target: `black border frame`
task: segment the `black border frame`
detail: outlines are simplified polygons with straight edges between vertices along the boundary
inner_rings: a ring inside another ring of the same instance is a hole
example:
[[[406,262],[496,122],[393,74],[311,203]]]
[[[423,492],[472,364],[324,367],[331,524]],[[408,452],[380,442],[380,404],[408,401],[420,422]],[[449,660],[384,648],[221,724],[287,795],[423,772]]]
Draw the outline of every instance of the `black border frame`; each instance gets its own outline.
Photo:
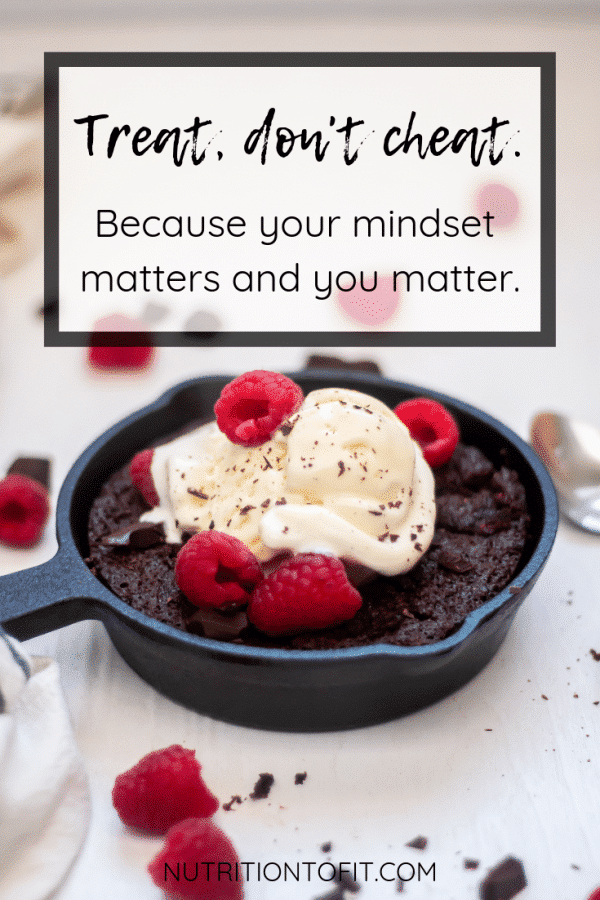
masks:
[[[148,333],[132,332],[122,335],[107,333],[94,334],[94,344],[102,347],[124,343],[128,346],[188,346],[192,344],[209,344],[213,346],[358,347],[441,346],[495,346],[556,347],[556,54],[552,52],[398,52],[314,52],[89,52],[49,52],[44,54],[45,86],[45,215],[44,229],[45,268],[44,281],[45,309],[44,346],[87,346],[90,342],[89,332],[67,332],[58,330],[59,230],[58,148],[59,144],[59,71],[60,67],[153,66],[224,66],[243,67],[324,66],[384,67],[429,66],[444,67],[467,66],[534,67],[540,69],[541,209],[540,266],[540,330],[531,332],[387,332],[381,331],[313,332],[219,332],[214,334],[186,332],[152,332],[150,340]]]

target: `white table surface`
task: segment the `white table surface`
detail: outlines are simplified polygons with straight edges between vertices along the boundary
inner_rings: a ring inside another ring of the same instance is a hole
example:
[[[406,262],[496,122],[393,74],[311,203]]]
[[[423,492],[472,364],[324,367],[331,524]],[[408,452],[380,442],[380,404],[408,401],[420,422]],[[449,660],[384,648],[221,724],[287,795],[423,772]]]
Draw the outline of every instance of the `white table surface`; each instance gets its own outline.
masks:
[[[137,677],[115,652],[100,623],[84,622],[26,642],[29,651],[57,658],[77,740],[89,772],[94,813],[85,849],[56,900],[157,900],[162,896],[144,870],[161,841],[128,834],[111,808],[110,793],[115,776],[153,749],[177,742],[196,750],[209,786],[224,803],[235,793],[247,798],[260,772],[272,772],[276,782],[267,800],[250,801],[216,816],[246,861],[408,861],[427,870],[434,862],[436,874],[405,885],[405,897],[474,900],[485,871],[509,854],[522,859],[529,883],[522,900],[584,900],[600,882],[600,668],[589,649],[600,650],[600,541],[562,522],[551,558],[496,658],[466,688],[432,707],[388,724],[339,734],[305,735],[267,733],[212,721],[164,699]],[[526,438],[531,417],[544,407],[570,412],[600,423],[598,280],[599,48],[597,20],[581,14],[578,19],[515,19],[360,18],[358,14],[346,20],[284,20],[133,23],[11,27],[0,31],[1,69],[40,70],[42,51],[84,49],[552,50],[558,53],[558,122],[557,347],[544,349],[382,349],[341,351],[347,358],[376,357],[387,375],[444,391],[484,408]],[[43,325],[36,313],[42,294],[42,260],[38,257],[2,285],[0,324],[0,468],[22,453],[53,456],[53,497],[78,454],[106,428],[182,379],[206,373],[237,373],[250,368],[290,369],[303,364],[306,349],[225,350],[163,347],[151,372],[137,377],[97,377],[85,369],[83,349],[43,348]],[[250,882],[246,900],[311,899],[329,889],[325,883]],[[40,546],[27,552],[0,548],[0,574],[49,560],[56,548],[51,526]],[[396,897],[394,884],[363,880],[364,900]],[[429,838],[424,852],[404,846],[418,834]],[[476,872],[463,868],[465,857],[481,861]],[[293,775],[305,771],[306,782],[296,787]],[[319,849],[326,840],[334,845],[329,855]]]

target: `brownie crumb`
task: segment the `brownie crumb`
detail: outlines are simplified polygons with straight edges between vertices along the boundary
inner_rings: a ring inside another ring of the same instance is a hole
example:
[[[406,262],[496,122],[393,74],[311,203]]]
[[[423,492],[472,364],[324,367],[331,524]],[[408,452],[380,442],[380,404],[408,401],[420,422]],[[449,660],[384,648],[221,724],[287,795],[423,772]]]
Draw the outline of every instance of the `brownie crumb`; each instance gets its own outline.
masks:
[[[222,809],[226,811],[231,811],[234,803],[240,805],[243,803],[242,798],[238,795],[233,795],[230,800],[226,803],[222,804]]]
[[[590,653],[594,660],[596,661],[600,661],[600,653],[594,650],[595,649],[590,649]]]
[[[343,890],[347,891],[352,894],[357,893],[361,891],[361,885],[351,877],[349,873],[347,872],[340,873],[338,868],[337,876],[339,879],[340,884]]]
[[[542,694],[541,697],[542,699],[546,700],[550,699],[546,696],[548,695]]]
[[[479,861],[474,859],[466,858],[463,863],[464,868],[468,870],[476,870],[479,866]]]
[[[300,785],[304,783],[307,777],[307,772],[302,772],[304,773],[296,773],[294,782],[296,785]]]
[[[487,873],[486,877],[480,884],[480,900],[512,900],[527,884],[522,863],[514,857],[508,857]]]
[[[404,881],[399,877],[398,876],[396,883],[396,893],[400,893],[404,892]]]
[[[328,841],[328,842],[323,843],[320,848],[323,853],[329,853],[332,849],[332,842]]]
[[[428,838],[421,836],[417,836],[411,841],[406,844],[407,847],[410,847],[415,849],[422,850],[426,849],[428,842]]]
[[[259,778],[254,787],[254,789],[250,796],[253,800],[263,799],[269,796],[270,791],[275,780],[273,775],[268,773],[260,773]]]

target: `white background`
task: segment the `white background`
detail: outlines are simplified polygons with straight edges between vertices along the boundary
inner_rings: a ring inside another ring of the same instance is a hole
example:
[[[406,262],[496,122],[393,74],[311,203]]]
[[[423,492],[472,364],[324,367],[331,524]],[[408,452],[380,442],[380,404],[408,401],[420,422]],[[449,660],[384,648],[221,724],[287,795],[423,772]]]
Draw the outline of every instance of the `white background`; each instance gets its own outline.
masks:
[[[365,67],[96,68],[60,67],[60,330],[88,332],[98,317],[116,312],[139,316],[148,300],[158,298],[172,310],[160,329],[177,331],[198,306],[219,317],[225,331],[364,331],[340,311],[334,295],[325,300],[314,288],[315,270],[321,285],[329,272],[364,272],[365,283],[398,270],[429,272],[471,266],[476,272],[493,271],[499,280],[496,290],[468,290],[464,275],[458,291],[420,291],[415,278],[408,292],[400,276],[400,308],[380,329],[395,331],[538,331],[540,323],[539,211],[540,201],[540,71],[536,68],[504,67]],[[519,195],[521,210],[518,226],[508,232],[491,225],[492,238],[487,237],[485,221],[478,237],[385,236],[353,237],[354,216],[383,216],[387,226],[390,213],[417,218],[432,215],[455,216],[461,221],[477,212],[473,197],[481,184],[499,181],[508,185]],[[196,232],[202,215],[245,218],[246,236],[200,237],[97,236],[98,209],[115,211],[119,221],[126,216],[191,216]],[[451,139],[460,129],[487,128],[493,119],[510,122],[498,129],[495,156],[504,148],[504,158],[493,167],[489,159],[489,135],[479,133],[478,152],[487,144],[479,167],[471,165],[469,140],[460,152],[419,158],[416,146],[387,158],[382,150],[385,133],[396,125],[404,139],[412,111],[417,112],[411,134],[422,133],[425,146],[438,126],[448,127]],[[140,278],[137,291],[96,290],[94,277],[82,293],[82,272],[108,270],[114,273],[158,266],[168,271],[218,271],[220,290],[205,290],[199,278],[193,291],[143,291]],[[152,139],[163,129],[191,127],[195,115],[214,124],[200,129],[199,149],[208,144],[206,161],[194,167],[188,153],[181,168],[172,163],[172,149],[133,156],[131,138],[141,125],[152,129]],[[265,247],[259,230],[262,215],[268,232],[274,217],[311,217],[313,233],[320,217],[340,216],[330,237],[282,237]],[[260,291],[239,292],[231,284],[239,270],[289,272],[298,262],[300,275],[299,291],[272,290],[269,279]],[[311,135],[319,129],[330,144],[321,163],[297,145],[286,159],[275,155],[275,129],[281,125]],[[264,167],[258,159],[262,142],[252,156],[243,152],[244,140],[261,125],[270,107],[276,110]],[[349,117],[366,123],[353,131],[350,151],[359,153],[350,167],[343,162],[343,136],[334,132]],[[110,117],[95,123],[93,157],[87,151],[87,127],[72,120],[104,112]],[[107,159],[107,142],[113,127],[129,123],[132,135],[119,137],[112,159]],[[500,272],[511,271],[504,291],[499,290]]]

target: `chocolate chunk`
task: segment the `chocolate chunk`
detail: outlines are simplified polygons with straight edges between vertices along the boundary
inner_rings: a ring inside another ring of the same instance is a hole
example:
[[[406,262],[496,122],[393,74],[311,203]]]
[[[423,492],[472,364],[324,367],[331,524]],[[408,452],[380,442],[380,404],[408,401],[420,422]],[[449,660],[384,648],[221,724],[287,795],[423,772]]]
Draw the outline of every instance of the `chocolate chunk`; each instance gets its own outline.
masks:
[[[341,872],[337,868],[335,875],[331,880],[337,881],[336,886],[329,892],[313,899],[315,900],[346,900],[346,892],[353,894],[358,893],[361,889],[361,885],[357,882],[346,872]]]
[[[291,432],[293,429],[294,425],[292,424],[288,421],[289,422],[285,422],[281,425],[279,430],[280,430],[283,436],[288,436]]]
[[[132,548],[140,550],[148,548],[165,542],[165,536],[161,525],[138,522],[129,525],[104,537],[102,541],[102,545],[114,547]]]
[[[46,458],[22,457],[18,457],[11,465],[8,470],[7,474],[18,474],[34,480],[41,484],[49,490],[50,484],[50,460]]]
[[[297,785],[303,784],[307,777],[307,772],[302,772],[304,773],[296,773],[294,783]]]
[[[366,359],[352,362],[333,356],[316,354],[312,354],[306,359],[305,368],[310,369],[340,369],[361,371],[376,374],[381,374],[381,367],[373,360]]]
[[[508,857],[490,871],[480,886],[480,900],[512,900],[527,884],[522,863],[514,857]]]
[[[190,487],[188,487],[187,492],[191,495],[203,500],[207,500],[209,499],[208,495],[201,491]]]
[[[428,842],[427,838],[422,836],[418,836],[406,844],[407,847],[409,847],[420,850],[424,850],[427,846]]]
[[[227,641],[238,637],[248,625],[248,619],[245,612],[225,613],[215,609],[198,609],[187,623],[187,630],[209,638]]]
[[[258,780],[255,785],[253,791],[250,795],[251,799],[255,800],[267,798],[275,779],[273,775],[268,773],[261,773]]]
[[[360,892],[361,888],[360,884],[352,878],[348,872],[339,872],[338,869],[338,874],[339,880],[343,890],[347,891],[352,894]]]
[[[333,842],[330,841],[323,843],[320,848],[323,853],[329,853],[332,849],[332,843]]]

